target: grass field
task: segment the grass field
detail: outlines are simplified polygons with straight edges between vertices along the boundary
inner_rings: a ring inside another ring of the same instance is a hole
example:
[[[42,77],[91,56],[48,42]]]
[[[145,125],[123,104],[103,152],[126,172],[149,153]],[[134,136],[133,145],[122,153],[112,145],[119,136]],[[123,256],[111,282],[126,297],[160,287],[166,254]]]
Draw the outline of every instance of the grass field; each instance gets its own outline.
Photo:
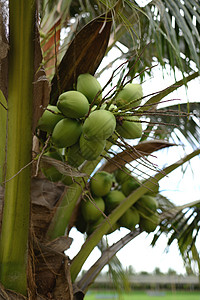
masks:
[[[89,291],[86,295],[84,299],[87,300],[133,300],[131,299],[140,300],[176,300],[200,300],[200,291],[198,292],[180,292],[176,291],[172,293],[173,292],[155,291],[140,291],[142,292],[133,291],[129,293],[124,293],[120,296],[116,293],[114,291],[110,292],[100,290],[98,291]]]

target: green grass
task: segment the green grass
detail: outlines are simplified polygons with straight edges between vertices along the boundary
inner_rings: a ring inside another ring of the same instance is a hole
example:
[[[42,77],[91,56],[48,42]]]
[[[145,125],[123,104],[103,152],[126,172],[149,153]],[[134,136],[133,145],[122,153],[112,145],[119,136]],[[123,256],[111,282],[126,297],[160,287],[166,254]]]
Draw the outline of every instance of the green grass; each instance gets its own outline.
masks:
[[[158,291],[132,291],[129,293],[124,293],[120,295],[118,295],[115,291],[111,292],[99,290],[95,290],[97,291],[89,291],[86,295],[84,299],[87,300],[135,300],[133,299],[140,300],[200,300],[200,291],[198,292],[186,292],[176,291],[172,292]]]

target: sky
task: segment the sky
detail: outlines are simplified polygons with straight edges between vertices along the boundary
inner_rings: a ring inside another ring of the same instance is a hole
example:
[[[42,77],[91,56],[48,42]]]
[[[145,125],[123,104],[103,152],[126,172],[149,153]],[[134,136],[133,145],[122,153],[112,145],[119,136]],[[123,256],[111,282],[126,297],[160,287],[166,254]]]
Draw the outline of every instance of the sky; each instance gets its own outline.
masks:
[[[175,242],[167,249],[167,238],[163,235],[158,241],[155,247],[150,246],[154,234],[142,233],[122,249],[118,252],[117,256],[120,260],[124,268],[131,265],[136,273],[141,271],[152,272],[157,266],[163,272],[167,272],[169,268],[173,269],[179,274],[185,274],[185,268],[177,246]],[[199,181],[200,159],[198,157],[191,159],[191,165],[188,166],[184,176],[179,168],[160,181],[160,193],[165,196],[177,205],[182,205],[193,201],[200,200],[200,186]],[[153,69],[153,74],[152,78],[146,77],[142,85],[144,95],[150,94],[157,91],[165,88],[174,82],[174,75],[169,73],[171,69],[167,68],[164,73],[159,66]],[[163,167],[175,162],[188,153],[192,152],[191,146],[183,138],[181,146],[177,146],[155,152],[155,157],[150,159],[161,167]],[[189,83],[187,94],[184,86],[180,88],[168,97],[168,99],[179,99],[178,102],[182,101],[187,102],[187,100],[200,102],[200,93],[197,93],[197,90],[200,85],[200,80],[199,78]],[[71,258],[78,252],[84,240],[84,236],[73,228],[70,234],[74,239],[71,248],[67,251],[67,255]],[[110,245],[128,233],[128,229],[122,228],[121,230],[113,233],[108,236],[108,241]],[[97,259],[100,255],[100,251],[95,248],[82,268],[87,270]],[[110,53],[109,56],[105,57],[100,68],[107,64],[112,59],[118,55],[117,49],[115,52]],[[108,69],[107,76],[103,75],[98,79],[103,86],[111,75],[113,71]],[[181,73],[176,72],[177,80],[182,79]]]

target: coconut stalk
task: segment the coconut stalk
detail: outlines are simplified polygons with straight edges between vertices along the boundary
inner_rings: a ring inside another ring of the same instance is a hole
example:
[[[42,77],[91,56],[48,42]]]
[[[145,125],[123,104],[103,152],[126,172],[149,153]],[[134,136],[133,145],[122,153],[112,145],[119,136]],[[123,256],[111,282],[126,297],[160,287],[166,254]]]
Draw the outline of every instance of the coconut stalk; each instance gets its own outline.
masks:
[[[56,209],[56,211],[48,230],[47,234],[48,240],[52,240],[56,238],[65,234],[66,229],[71,217],[71,215],[80,196],[84,187],[84,181],[80,178],[78,178],[74,183],[67,188],[66,192],[62,195],[60,204]]]
[[[64,192],[61,198],[59,205],[56,209],[56,211],[49,227],[47,234],[47,239],[52,240],[60,236],[64,235],[67,227],[70,221],[72,213],[85,187],[85,184],[88,178],[86,177],[84,181],[82,178],[76,178],[74,183],[67,188]],[[93,172],[95,168],[98,164],[101,159],[101,157],[94,161],[87,161],[80,171],[89,175]]]
[[[194,157],[200,154],[200,149],[197,149],[175,163],[163,169],[163,171],[158,173],[150,180],[145,183],[145,185],[141,186],[132,193],[126,198],[122,202],[108,217],[109,218],[104,220],[95,231],[91,234],[83,245],[81,249],[72,261],[70,269],[71,273],[72,282],[74,282],[82,267],[88,257],[94,248],[100,241],[104,234],[106,234],[110,227],[115,224],[115,223],[126,211],[129,208],[143,195],[147,192],[147,189],[151,190],[154,186],[155,182],[157,182],[180,166]]]
[[[191,74],[176,82],[169,86],[165,89],[161,91],[157,94],[153,96],[146,102],[144,106],[140,107],[138,110],[138,112],[148,111],[150,108],[150,110],[154,108],[154,104],[156,107],[160,101],[165,97],[176,90],[177,89],[185,84],[198,77],[199,76],[199,72],[195,72]]]
[[[32,141],[32,114],[33,98],[32,94],[33,86],[33,79],[34,43],[33,45],[34,36],[35,0],[9,0],[9,41],[10,45],[9,56],[9,73],[8,78],[9,82],[8,101],[7,140],[5,191],[1,238],[0,251],[0,282],[7,288],[22,294],[26,295],[27,291],[27,276],[26,272],[27,266],[27,256],[30,208],[31,157]]]

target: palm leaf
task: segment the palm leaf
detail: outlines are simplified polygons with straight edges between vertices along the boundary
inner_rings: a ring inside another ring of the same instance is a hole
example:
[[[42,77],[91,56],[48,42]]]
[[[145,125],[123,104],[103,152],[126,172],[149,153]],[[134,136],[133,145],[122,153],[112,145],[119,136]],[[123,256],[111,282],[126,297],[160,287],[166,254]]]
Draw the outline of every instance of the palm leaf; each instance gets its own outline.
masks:
[[[152,141],[146,141],[142,142],[135,146],[118,153],[112,158],[108,158],[107,156],[107,162],[100,169],[111,173],[115,171],[116,169],[120,168],[127,163],[129,163],[135,160],[137,160],[154,152],[163,148],[168,147],[174,146],[176,144],[168,143],[167,141],[161,140],[156,140]]]
[[[89,73],[94,74],[100,63],[105,53],[107,46],[110,33],[111,26],[112,24],[111,13],[109,12],[93,20],[89,23],[77,34],[67,50],[61,62],[55,75],[52,80],[51,101],[52,104],[55,104],[59,95],[63,92],[74,88],[74,85],[79,74],[84,73]]]
[[[40,22],[40,26],[41,34],[45,39],[48,34],[50,29],[54,27],[57,23],[59,21],[64,22],[66,19],[68,15],[72,0],[54,0],[52,1],[46,0],[42,1],[38,1],[40,2],[40,16],[41,20]]]
[[[199,233],[200,227],[200,210],[199,206],[200,204],[200,200],[198,200],[181,206],[175,207],[175,206],[170,209],[166,209],[161,208],[163,212],[162,213],[162,220],[160,224],[160,228],[158,232],[154,236],[152,243],[153,247],[161,235],[166,232],[169,237],[167,244],[169,246],[176,240],[178,243],[179,250],[184,262],[186,269],[192,270],[192,262],[196,262],[200,273],[200,260],[198,252],[196,248],[197,238]]]
[[[91,284],[93,283],[95,279],[106,264],[110,263],[116,266],[117,264],[120,270],[119,262],[115,259],[113,263],[112,260],[113,256],[115,258],[116,253],[120,250],[128,243],[133,239],[141,233],[140,229],[137,229],[137,230],[130,232],[125,236],[121,239],[119,240],[111,246],[104,248],[104,249],[101,256],[95,263],[82,277],[77,283],[77,285],[82,291],[86,292]]]
[[[138,111],[143,112],[150,110],[154,108],[154,106],[157,106],[162,99],[180,87],[199,76],[199,74],[198,72],[194,72],[193,74],[187,76],[180,80],[175,82],[175,83],[163,90],[158,92],[149,99]]]
[[[155,59],[164,67],[168,62],[174,71],[177,66],[184,75],[184,71],[188,73],[193,70],[189,62],[194,61],[199,70],[199,25],[200,13],[199,4],[195,1],[189,0],[184,3],[180,1],[165,0],[167,1],[152,1],[143,8],[143,11],[147,14],[138,13],[140,23],[141,33],[140,47],[143,49],[148,43],[148,47],[144,54],[139,61],[131,39],[130,38],[127,32],[120,40],[120,42],[127,47],[128,51],[126,55],[127,58],[133,56],[128,66],[130,69],[134,63],[134,68],[132,69],[130,74],[132,78],[138,73],[139,73],[147,67],[151,66]],[[141,72],[140,76],[142,81],[144,75]],[[184,12],[184,16],[182,16],[182,11]]]
[[[185,103],[176,105],[172,105],[168,107],[164,108],[158,109],[156,114],[152,114],[150,117],[151,121],[157,124],[156,128],[152,130],[151,135],[154,138],[163,138],[172,139],[172,134],[171,136],[172,130],[176,136],[180,140],[180,144],[182,144],[182,141],[179,136],[181,134],[194,149],[198,146],[200,138],[200,126],[198,121],[200,104],[194,102],[192,103]],[[169,124],[169,126],[161,125],[163,124]],[[190,112],[188,115],[188,105]],[[159,122],[162,123],[159,126]]]
[[[195,36],[196,38],[196,43],[200,43],[199,33],[198,33],[197,29],[194,25],[191,17],[186,7],[180,2],[182,1],[177,1],[178,6],[177,4],[176,6],[176,2],[171,0],[166,0],[168,8],[169,6],[170,11],[174,17],[178,27],[180,28],[183,33],[183,35],[188,46],[192,58],[196,64],[198,69],[200,68],[199,61],[199,56],[197,53],[197,51],[195,43]],[[184,12],[185,19],[182,15],[181,15],[181,8]],[[190,29],[187,24],[188,23],[190,27]],[[187,23],[186,22],[187,19]]]
[[[139,73],[147,67],[151,66],[156,57],[163,67],[168,61],[173,70],[178,66],[182,73],[191,71],[190,60],[194,61],[199,69],[199,52],[198,48],[199,42],[199,22],[200,16],[199,11],[199,6],[196,1],[190,0],[183,4],[180,0],[176,2],[169,0],[164,1],[152,1],[143,8],[136,4],[133,4],[128,1],[124,1],[123,6],[123,10],[119,10],[115,19],[111,15],[114,24],[108,50],[112,48],[118,40],[127,47],[128,51],[125,58],[132,57],[128,67],[130,68],[134,63],[134,67],[129,74],[134,77],[137,72]],[[78,29],[81,29],[96,16],[98,11],[102,12],[111,8],[110,1],[99,1],[97,11],[96,2],[92,0],[86,2],[80,1],[72,1],[69,9],[68,5],[64,10],[69,12],[71,16],[79,16]],[[142,50],[148,43],[149,45],[142,58],[138,59],[138,54],[139,46]],[[140,74],[141,80],[144,76],[144,72]],[[52,6],[52,10],[56,10],[56,6]],[[150,70],[144,71],[150,74]],[[138,37],[141,42],[138,44]],[[184,16],[181,15],[183,10]],[[54,11],[53,15],[56,16]],[[65,14],[61,12],[61,15]],[[62,3],[66,2],[63,0]]]
[[[108,273],[119,296],[121,292],[125,290],[126,291],[130,290],[130,285],[127,274],[124,269],[120,261],[115,254],[117,253],[117,247],[110,247],[109,246],[106,239],[102,238],[100,243],[98,244],[98,248],[99,248],[102,254],[101,259],[104,255],[105,260],[107,255],[107,263],[104,261],[104,265],[108,264]],[[120,249],[119,243],[120,244],[121,242],[121,248],[131,240],[129,235],[129,240],[127,236],[125,237],[123,241],[126,243],[122,244],[122,240],[118,243],[118,249]],[[134,231],[132,235],[132,239],[137,236],[136,232]],[[87,286],[91,285],[92,282]],[[109,256],[110,258],[109,260],[108,258]],[[116,246],[117,242],[115,245]]]
[[[46,167],[53,166],[58,170],[61,174],[73,177],[83,177],[90,176],[84,173],[79,172],[77,169],[72,167],[66,163],[63,162],[50,157],[44,155],[44,156],[41,157],[41,165]]]

